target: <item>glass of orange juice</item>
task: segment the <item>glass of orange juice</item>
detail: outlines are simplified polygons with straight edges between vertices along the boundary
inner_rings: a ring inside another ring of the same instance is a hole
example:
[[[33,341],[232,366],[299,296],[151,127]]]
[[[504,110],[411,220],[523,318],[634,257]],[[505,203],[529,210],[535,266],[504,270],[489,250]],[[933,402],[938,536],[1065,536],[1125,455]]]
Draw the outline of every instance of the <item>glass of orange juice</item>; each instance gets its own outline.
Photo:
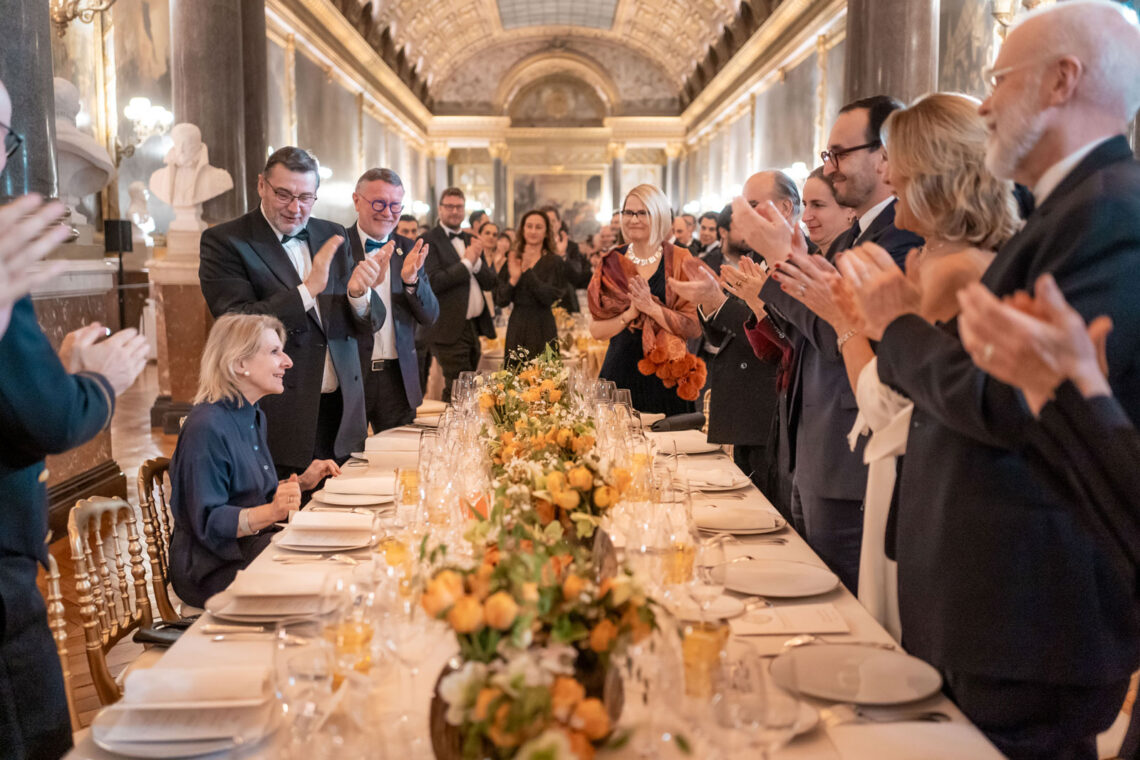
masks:
[[[730,633],[729,625],[723,621],[686,624],[682,631],[682,656],[686,696],[707,700],[713,694],[713,681],[721,662]]]

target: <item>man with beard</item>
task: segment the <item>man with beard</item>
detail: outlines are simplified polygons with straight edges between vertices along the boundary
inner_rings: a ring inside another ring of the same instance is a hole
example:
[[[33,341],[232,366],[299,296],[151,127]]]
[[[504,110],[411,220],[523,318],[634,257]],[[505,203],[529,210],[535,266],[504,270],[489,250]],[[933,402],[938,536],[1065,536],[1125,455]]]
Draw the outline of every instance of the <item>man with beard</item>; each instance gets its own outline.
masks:
[[[797,529],[850,590],[857,590],[867,472],[862,443],[852,452],[846,438],[857,417],[857,406],[839,348],[845,336],[838,336],[828,323],[786,292],[774,279],[767,280],[760,293],[773,322],[792,343],[794,364],[789,396],[789,443],[793,473],[792,512]],[[853,227],[836,239],[826,257],[833,262],[837,254],[863,242],[875,242],[901,264],[910,250],[922,244],[921,238],[894,226],[894,194],[888,179],[887,158],[880,137],[880,128],[890,113],[902,106],[896,99],[880,95],[850,103],[842,108],[830,134],[829,149],[823,153],[825,173],[832,178],[838,202],[853,208],[858,216]],[[771,269],[788,257],[790,241],[803,246],[803,235],[794,234],[784,218],[775,210],[760,205],[755,211],[739,197],[733,203],[734,220],[738,220],[750,246],[764,257]]]
[[[705,341],[708,347],[708,386],[710,394],[708,418],[708,440],[713,443],[734,445],[734,462],[751,478],[758,488],[765,489],[773,452],[767,447],[776,409],[776,373],[779,361],[778,355],[762,360],[755,355],[743,329],[752,313],[748,305],[739,297],[726,295],[717,279],[708,268],[702,268],[699,276],[684,282],[670,280],[670,286],[685,299],[696,303]],[[764,171],[750,176],[743,188],[743,196],[749,204],[772,204],[791,226],[797,223],[802,207],[799,191],[791,178],[779,171]],[[760,261],[733,223],[731,207],[725,207],[720,225],[728,229],[727,243],[723,252],[725,264],[737,267],[742,257]]]
[[[1096,758],[1095,736],[1114,721],[1140,656],[1135,573],[1105,549],[1090,521],[1081,521],[1075,493],[1060,479],[1045,480],[1030,467],[1025,440],[1032,418],[1019,392],[984,373],[995,346],[983,346],[978,369],[959,342],[955,323],[943,329],[917,317],[917,293],[899,270],[860,254],[847,256],[840,266],[865,305],[867,336],[878,340],[879,377],[914,401],[915,408],[900,478],[897,511],[897,549],[901,622],[906,648],[940,669],[947,693],[1000,750],[1012,758]],[[1052,273],[1064,296],[1086,321],[1105,314],[1115,323],[1107,345],[1108,377],[1113,393],[1132,420],[1140,417],[1140,169],[1124,135],[1140,104],[1140,30],[1135,13],[1107,0],[1069,0],[1027,15],[1010,31],[990,74],[991,93],[979,109],[991,133],[985,164],[996,176],[1030,187],[1036,204],[1023,229],[1002,247],[981,282],[1001,298],[1031,288],[1042,273]]]

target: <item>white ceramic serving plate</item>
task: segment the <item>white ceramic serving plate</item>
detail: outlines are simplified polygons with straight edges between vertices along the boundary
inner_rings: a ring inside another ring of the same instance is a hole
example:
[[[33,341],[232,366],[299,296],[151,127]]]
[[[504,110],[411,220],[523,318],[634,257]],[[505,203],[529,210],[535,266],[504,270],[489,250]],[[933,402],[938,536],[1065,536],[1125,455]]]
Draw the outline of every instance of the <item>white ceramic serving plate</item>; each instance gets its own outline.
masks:
[[[709,531],[724,532],[743,535],[754,535],[775,532],[783,529],[788,524],[782,517],[761,507],[727,503],[714,504],[708,501],[694,502],[693,511],[693,519],[698,528]]]
[[[742,560],[731,564],[726,571],[726,588],[737,592],[765,597],[784,598],[798,598],[826,593],[839,585],[839,578],[827,569],[801,562],[771,559]]]
[[[791,648],[776,657],[771,666],[772,679],[783,688],[812,697],[864,705],[887,705],[907,703],[931,696],[941,688],[942,678],[933,667],[919,659],[901,652],[857,644],[813,644]]]

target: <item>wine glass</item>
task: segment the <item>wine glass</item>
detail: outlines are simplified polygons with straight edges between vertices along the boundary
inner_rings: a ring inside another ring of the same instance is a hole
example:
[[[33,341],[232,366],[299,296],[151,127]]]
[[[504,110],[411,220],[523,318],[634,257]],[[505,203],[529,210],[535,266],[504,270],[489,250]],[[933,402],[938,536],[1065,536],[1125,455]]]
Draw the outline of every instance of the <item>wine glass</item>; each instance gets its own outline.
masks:
[[[738,739],[742,734],[747,747],[763,760],[767,760],[770,752],[782,746],[793,737],[799,708],[797,700],[777,686],[773,681],[766,661],[756,658],[753,652],[741,652],[735,656],[730,650],[715,680],[715,692],[712,702],[712,710],[718,724],[725,728],[735,729]]]
[[[332,647],[324,635],[324,621],[316,617],[284,619],[276,624],[274,639],[274,658],[275,691],[297,740],[304,741],[319,725],[331,699],[334,667]]]
[[[690,594],[699,606],[701,624],[705,622],[709,606],[722,595],[725,589],[727,566],[723,542],[715,538],[697,542],[695,549],[693,582],[690,586]]]

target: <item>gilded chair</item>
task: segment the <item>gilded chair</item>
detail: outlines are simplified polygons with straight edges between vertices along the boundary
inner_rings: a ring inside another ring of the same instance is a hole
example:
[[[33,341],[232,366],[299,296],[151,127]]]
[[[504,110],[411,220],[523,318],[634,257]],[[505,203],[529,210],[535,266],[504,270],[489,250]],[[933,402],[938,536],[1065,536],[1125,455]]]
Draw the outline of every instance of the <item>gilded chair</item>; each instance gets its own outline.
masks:
[[[49,626],[52,632],[61,666],[72,733],[81,730],[75,704],[67,647],[67,636],[64,604],[61,589],[60,572],[56,559],[49,554],[46,581],[47,592],[45,597]]]
[[[142,518],[146,553],[150,561],[152,587],[159,618],[166,621],[178,620],[180,616],[171,601],[168,589],[169,550],[173,520],[167,498],[166,486],[169,481],[170,458],[158,457],[147,461],[139,467],[137,485]]]
[[[92,497],[78,502],[69,515],[68,530],[88,663],[97,694],[103,704],[113,703],[121,697],[121,690],[109,670],[106,655],[120,641],[132,632],[152,625],[152,612],[148,595],[143,547],[138,535],[136,515],[128,503],[120,498]]]

